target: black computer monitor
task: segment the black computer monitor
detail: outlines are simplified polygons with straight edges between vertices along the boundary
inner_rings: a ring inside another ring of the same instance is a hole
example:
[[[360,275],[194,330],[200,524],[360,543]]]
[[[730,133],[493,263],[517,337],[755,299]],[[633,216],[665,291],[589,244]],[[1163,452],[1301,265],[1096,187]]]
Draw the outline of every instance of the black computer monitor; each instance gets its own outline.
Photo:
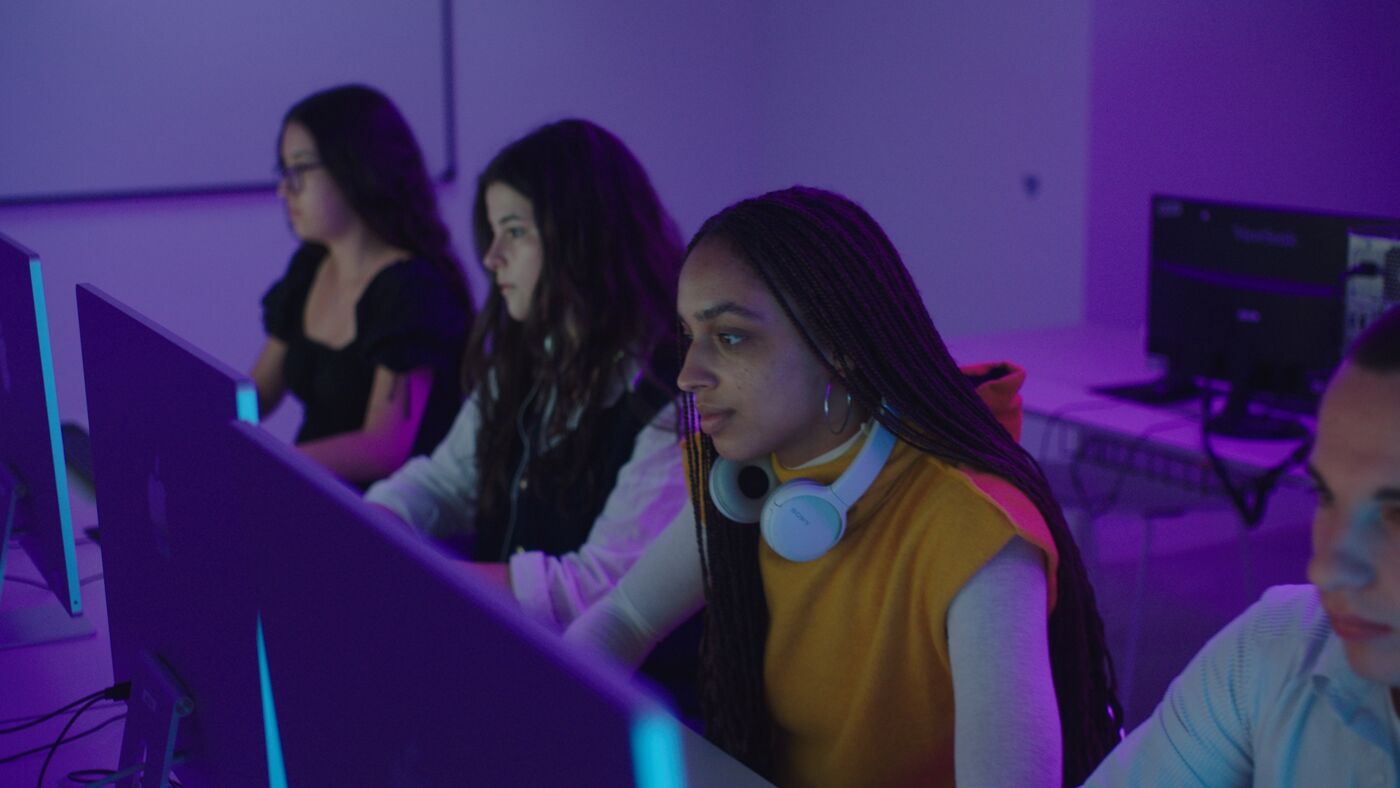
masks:
[[[1229,384],[1226,407],[1208,422],[1215,434],[1246,438],[1288,438],[1306,432],[1296,418],[1252,412],[1249,404],[1256,400],[1282,411],[1312,412],[1324,383],[1341,358],[1343,343],[1349,230],[1395,221],[1381,217],[1327,213],[1156,195],[1151,200],[1147,351],[1166,360],[1169,380],[1188,384],[1199,378]]]
[[[3,591],[10,543],[16,535],[54,597],[54,603],[0,612],[0,649],[89,636],[95,632],[90,622],[83,618],[63,449],[60,436],[54,373],[49,341],[47,313],[39,256],[11,239],[0,234],[0,591]]]
[[[98,513],[101,523],[103,560],[114,680],[133,683],[122,750],[123,762],[153,764],[142,785],[162,785],[175,752],[199,753],[207,772],[194,767],[186,785],[254,785],[266,778],[257,664],[252,650],[241,660],[227,654],[223,633],[242,633],[253,642],[256,610],[245,586],[248,542],[237,534],[212,534],[207,526],[215,512],[236,502],[210,497],[203,462],[218,434],[233,420],[257,422],[256,392],[251,381],[98,289],[79,284],[77,302]],[[184,715],[177,729],[169,719]]]

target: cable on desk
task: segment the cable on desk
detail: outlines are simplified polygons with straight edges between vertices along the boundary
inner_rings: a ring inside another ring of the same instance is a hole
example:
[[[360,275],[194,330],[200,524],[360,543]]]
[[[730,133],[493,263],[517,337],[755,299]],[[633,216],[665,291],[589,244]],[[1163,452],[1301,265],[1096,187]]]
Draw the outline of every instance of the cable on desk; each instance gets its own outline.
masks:
[[[26,717],[7,719],[0,722],[21,722],[21,724],[6,728],[0,728],[0,734],[9,734],[33,727],[62,714],[92,699],[122,701],[126,700],[130,694],[130,682],[123,682],[82,697],[65,705],[54,711]]]
[[[1215,475],[1247,528],[1252,529],[1259,525],[1266,511],[1268,501],[1283,476],[1294,467],[1304,462],[1312,449],[1316,437],[1310,432],[1288,456],[1275,465],[1266,469],[1260,474],[1237,483],[1223,460],[1215,451],[1208,425],[1213,397],[1208,391],[1202,397],[1201,436],[1203,450]]]
[[[37,782],[37,788],[43,788],[44,777],[55,753],[61,745],[65,743],[65,737],[80,717],[102,698],[99,696],[88,701],[74,712],[59,734],[58,738],[50,745],[40,770]]]
[[[95,733],[113,723],[126,718],[126,712],[122,712],[89,729],[66,738],[62,743],[70,743]],[[44,751],[50,748],[52,744],[46,744],[31,749],[0,758],[0,765],[7,764]]]
[[[29,723],[40,724],[69,709],[88,698],[84,698],[57,712],[25,715],[0,719],[0,724]],[[92,707],[94,711],[100,711],[125,705],[121,702],[110,702]],[[27,724],[22,728],[33,727],[33,725]]]

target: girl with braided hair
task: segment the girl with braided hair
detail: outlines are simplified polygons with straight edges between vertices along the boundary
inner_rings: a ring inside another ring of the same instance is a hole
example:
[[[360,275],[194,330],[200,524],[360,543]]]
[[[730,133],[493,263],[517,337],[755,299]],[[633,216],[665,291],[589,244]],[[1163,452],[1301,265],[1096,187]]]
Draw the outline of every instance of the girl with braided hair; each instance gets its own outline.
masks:
[[[678,384],[685,393],[686,462],[691,502],[611,593],[572,624],[565,637],[635,664],[677,622],[705,606],[701,699],[706,736],[780,785],[1078,785],[1118,740],[1121,713],[1094,595],[1060,509],[1039,467],[994,412],[1007,398],[990,396],[954,364],[899,256],[877,223],[858,205],[834,193],[797,187],[737,203],[705,222],[688,249],[679,284],[678,309],[688,345]],[[830,486],[878,440],[894,448],[846,513],[844,531],[826,553],[786,558],[769,530],[768,507],[799,478]],[[725,476],[714,470],[719,462],[757,462],[785,485],[766,502],[762,528],[732,519]]]

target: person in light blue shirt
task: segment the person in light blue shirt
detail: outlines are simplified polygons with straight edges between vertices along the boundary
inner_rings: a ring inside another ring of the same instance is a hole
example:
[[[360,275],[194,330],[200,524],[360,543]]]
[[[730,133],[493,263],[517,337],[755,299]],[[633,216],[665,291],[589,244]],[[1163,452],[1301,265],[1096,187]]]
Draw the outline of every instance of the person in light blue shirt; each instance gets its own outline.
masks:
[[[1308,585],[1272,587],[1257,603],[1216,635],[1173,682],[1156,711],[1115,749],[1087,781],[1086,786],[1400,786],[1400,306],[1392,308],[1358,338],[1324,394],[1309,470],[1318,492]]]

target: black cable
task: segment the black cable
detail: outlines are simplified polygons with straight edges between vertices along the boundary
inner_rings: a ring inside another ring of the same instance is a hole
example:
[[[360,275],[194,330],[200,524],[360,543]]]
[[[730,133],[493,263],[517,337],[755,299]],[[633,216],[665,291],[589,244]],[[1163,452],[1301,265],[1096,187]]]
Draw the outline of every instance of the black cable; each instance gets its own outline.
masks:
[[[92,728],[67,738],[63,743],[69,743],[93,734],[106,727],[112,723],[126,718],[126,712],[122,712]],[[47,750],[52,745],[47,744],[0,758],[0,765],[4,765]]]
[[[1225,463],[1215,451],[1208,424],[1213,396],[1207,392],[1202,398],[1201,439],[1204,452],[1215,475],[1220,482],[1235,509],[1248,529],[1256,528],[1263,519],[1269,498],[1284,475],[1295,466],[1305,461],[1313,446],[1315,436],[1310,432],[1292,452],[1280,462],[1252,478],[1246,478],[1241,484],[1237,484]]]
[[[103,698],[99,696],[88,701],[76,710],[62,729],[58,737],[50,747],[41,767],[37,783],[37,788],[43,788],[44,777],[55,753],[60,746],[65,743],[65,738],[68,732],[80,717],[84,713]]]
[[[33,727],[61,714],[81,704],[91,701],[111,700],[116,701],[125,701],[130,695],[132,684],[128,681],[116,684],[99,691],[80,698],[52,712],[24,718],[14,718],[5,721],[24,720],[21,724],[5,729],[0,729],[0,734],[11,733]],[[19,756],[12,756],[8,759],[0,760],[0,764],[8,762]]]
[[[42,713],[34,713],[36,714],[21,715],[5,718],[0,718],[0,724],[9,725],[11,724],[22,723],[28,724],[37,720],[41,717],[48,717],[48,714]],[[116,703],[110,703],[110,704],[95,706],[93,710],[101,710],[118,706],[124,704]],[[66,708],[70,708],[77,703],[88,698],[83,698]]]
[[[37,715],[27,718],[20,718],[28,720],[20,724],[6,728],[0,728],[0,735],[18,732],[38,725],[64,713],[83,703],[95,698],[101,701],[103,693],[107,690],[102,690],[82,697],[54,711]]]

